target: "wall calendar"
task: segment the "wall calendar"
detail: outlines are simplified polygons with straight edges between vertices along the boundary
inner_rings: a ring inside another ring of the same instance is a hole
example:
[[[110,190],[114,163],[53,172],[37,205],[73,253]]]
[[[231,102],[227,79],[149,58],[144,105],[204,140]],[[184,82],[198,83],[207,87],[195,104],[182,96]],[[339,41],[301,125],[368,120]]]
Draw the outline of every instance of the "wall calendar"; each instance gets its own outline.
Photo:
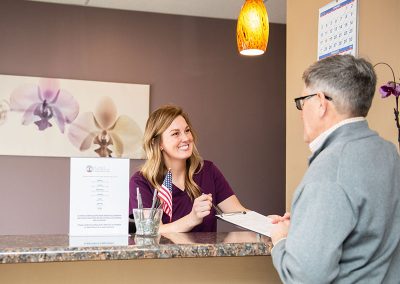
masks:
[[[358,28],[358,14],[357,10],[358,6],[358,0],[335,0],[319,9],[318,38],[318,60],[337,54],[351,54],[355,56],[357,55]]]

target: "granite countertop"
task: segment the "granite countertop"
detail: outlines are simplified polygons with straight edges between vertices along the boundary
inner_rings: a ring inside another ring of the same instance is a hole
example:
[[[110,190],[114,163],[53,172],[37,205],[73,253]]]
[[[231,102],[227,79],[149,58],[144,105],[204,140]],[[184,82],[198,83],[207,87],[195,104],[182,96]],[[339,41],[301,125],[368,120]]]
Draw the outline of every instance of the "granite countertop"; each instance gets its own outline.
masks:
[[[70,237],[66,235],[6,235],[0,236],[0,264],[76,261],[111,260],[150,259],[185,258],[198,257],[264,256],[269,255],[272,247],[271,239],[252,232],[242,231],[241,232],[217,233],[176,233],[164,234],[154,238],[143,238],[136,236],[100,237]]]

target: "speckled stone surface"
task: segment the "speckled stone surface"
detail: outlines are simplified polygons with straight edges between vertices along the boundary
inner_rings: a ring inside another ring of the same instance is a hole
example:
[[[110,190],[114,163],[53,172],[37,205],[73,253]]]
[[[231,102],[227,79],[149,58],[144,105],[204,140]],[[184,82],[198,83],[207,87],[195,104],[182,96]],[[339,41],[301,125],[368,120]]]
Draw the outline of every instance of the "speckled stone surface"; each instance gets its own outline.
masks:
[[[270,238],[251,232],[243,231],[244,232],[214,233],[176,233],[164,234],[155,238],[142,238],[137,236],[115,237],[70,237],[66,235],[6,235],[0,236],[0,264],[15,263],[30,263],[76,261],[111,260],[146,259],[163,259],[174,258],[251,256],[270,255],[272,244]]]

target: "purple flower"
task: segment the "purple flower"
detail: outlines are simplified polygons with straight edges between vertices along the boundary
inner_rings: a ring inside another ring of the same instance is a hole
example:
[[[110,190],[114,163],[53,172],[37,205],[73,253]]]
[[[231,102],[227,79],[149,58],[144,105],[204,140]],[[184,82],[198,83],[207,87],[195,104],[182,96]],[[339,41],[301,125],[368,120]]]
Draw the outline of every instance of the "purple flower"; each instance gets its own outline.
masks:
[[[388,82],[387,84],[380,87],[379,92],[381,93],[381,97],[384,98],[388,97],[393,94],[395,97],[399,97],[400,95],[400,84],[398,83],[392,82]]]
[[[9,104],[6,100],[2,99],[1,101],[0,99],[0,125],[2,125],[7,119],[8,114],[9,110]]]
[[[393,81],[389,81],[386,85],[381,86],[379,90],[380,93],[382,98],[386,98],[392,95],[395,97],[395,107],[393,110],[394,115],[398,134],[397,137],[400,148],[400,122],[399,113],[400,115],[399,108],[400,88],[400,84],[395,82],[396,80],[394,71],[390,65],[384,62],[380,62],[374,65],[374,67],[375,67],[379,65],[384,65],[388,67],[391,71],[393,77]]]
[[[22,124],[27,125],[33,122],[37,125],[39,130],[42,131],[53,126],[50,121],[55,120],[61,132],[64,133],[65,128],[65,124],[68,124],[75,120],[79,112],[79,105],[73,96],[68,92],[60,88],[59,84],[59,80],[55,79],[41,78],[38,85],[23,85],[14,90],[10,98],[10,110],[15,111],[24,112]]]

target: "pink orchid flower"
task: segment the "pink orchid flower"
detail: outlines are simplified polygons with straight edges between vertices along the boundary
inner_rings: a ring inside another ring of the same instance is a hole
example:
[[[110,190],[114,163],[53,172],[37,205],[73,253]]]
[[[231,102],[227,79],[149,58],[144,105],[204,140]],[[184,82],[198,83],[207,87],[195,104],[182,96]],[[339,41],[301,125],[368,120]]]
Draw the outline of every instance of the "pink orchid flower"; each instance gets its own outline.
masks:
[[[2,99],[0,101],[0,125],[4,124],[4,123],[7,119],[8,114],[9,110],[9,104],[6,100]]]
[[[73,145],[81,151],[85,151],[91,148],[101,157],[111,157],[134,156],[137,158],[143,158],[143,151],[141,147],[142,131],[136,122],[127,115],[118,116],[117,109],[115,104],[112,99],[108,97],[104,97],[97,106],[94,112],[87,112],[80,115],[71,125],[67,134],[70,141]]]
[[[79,112],[79,104],[71,94],[65,90],[59,88],[59,80],[55,79],[43,78],[39,80],[39,85],[22,85],[13,91],[10,98],[10,109],[13,111],[24,112],[23,116],[22,125],[28,125],[33,122],[37,125],[39,130],[42,131],[53,126],[50,120],[55,120],[61,132],[64,133],[65,125],[71,123],[77,116]]]

